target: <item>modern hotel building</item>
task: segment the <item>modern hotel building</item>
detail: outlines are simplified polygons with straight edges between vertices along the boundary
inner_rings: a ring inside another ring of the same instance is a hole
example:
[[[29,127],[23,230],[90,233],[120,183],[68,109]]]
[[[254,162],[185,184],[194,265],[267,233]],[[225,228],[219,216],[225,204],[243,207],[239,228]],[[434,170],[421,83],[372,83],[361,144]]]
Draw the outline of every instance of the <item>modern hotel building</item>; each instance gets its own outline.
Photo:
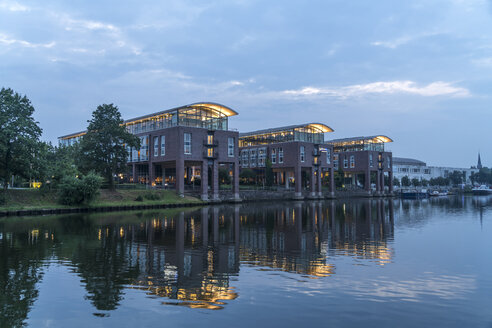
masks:
[[[140,137],[141,143],[140,149],[128,149],[128,163],[131,168],[130,182],[138,182],[152,185],[175,184],[176,192],[180,195],[184,195],[185,181],[190,182],[200,175],[201,183],[201,197],[204,201],[209,199],[209,173],[211,177],[211,198],[214,200],[219,198],[219,165],[227,167],[228,171],[232,171],[232,191],[233,197],[239,199],[238,132],[228,130],[228,118],[237,115],[237,112],[223,105],[212,103],[195,103],[127,120],[123,123],[129,132]],[[70,145],[79,140],[86,132],[81,132],[59,137],[61,145]]]

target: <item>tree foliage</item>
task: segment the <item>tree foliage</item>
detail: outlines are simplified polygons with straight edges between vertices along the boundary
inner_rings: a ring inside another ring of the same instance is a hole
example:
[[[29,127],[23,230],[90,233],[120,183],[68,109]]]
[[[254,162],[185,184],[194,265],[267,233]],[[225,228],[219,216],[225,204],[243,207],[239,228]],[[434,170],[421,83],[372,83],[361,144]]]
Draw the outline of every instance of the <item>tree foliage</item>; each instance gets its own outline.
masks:
[[[240,173],[240,181],[243,183],[248,184],[252,182],[252,181],[256,179],[256,173],[254,170],[247,168],[243,169],[242,169]]]
[[[229,184],[231,183],[231,179],[228,168],[220,167],[218,171],[219,175],[219,180],[221,184]]]
[[[11,89],[2,88],[0,91],[0,178],[3,184],[5,191],[13,174],[28,179],[32,173],[40,138],[42,131],[33,117],[34,109],[30,101],[26,96],[22,96]]]
[[[84,204],[86,205],[90,203],[97,197],[99,193],[99,189],[101,185],[101,177],[91,172],[85,176],[80,179],[75,177],[67,176],[63,178],[59,187],[59,200],[61,204],[68,205],[79,205]]]
[[[104,104],[99,106],[92,114],[92,119],[88,121],[89,125],[85,134],[80,143],[79,162],[79,166],[83,172],[88,172],[92,170],[102,175],[106,180],[110,189],[114,189],[114,176],[125,171],[128,153],[126,147],[128,146],[138,148],[140,147],[140,141],[138,137],[128,132],[123,124],[123,120],[117,107],[112,104]]]
[[[274,178],[274,176],[272,168],[272,162],[269,160],[271,159],[266,159],[265,178],[265,182],[266,186],[273,186]]]
[[[404,187],[409,187],[410,185],[410,180],[408,176],[403,176],[401,179],[401,185]]]

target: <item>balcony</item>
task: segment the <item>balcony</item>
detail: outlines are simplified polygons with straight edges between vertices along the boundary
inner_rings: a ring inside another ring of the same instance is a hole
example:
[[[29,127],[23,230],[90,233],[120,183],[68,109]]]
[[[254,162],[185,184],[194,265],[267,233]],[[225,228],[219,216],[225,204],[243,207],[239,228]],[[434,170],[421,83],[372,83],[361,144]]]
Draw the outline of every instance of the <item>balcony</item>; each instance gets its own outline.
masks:
[[[216,147],[218,146],[218,142],[214,139],[210,144],[209,139],[208,141],[206,137],[203,142],[203,146],[208,147]]]

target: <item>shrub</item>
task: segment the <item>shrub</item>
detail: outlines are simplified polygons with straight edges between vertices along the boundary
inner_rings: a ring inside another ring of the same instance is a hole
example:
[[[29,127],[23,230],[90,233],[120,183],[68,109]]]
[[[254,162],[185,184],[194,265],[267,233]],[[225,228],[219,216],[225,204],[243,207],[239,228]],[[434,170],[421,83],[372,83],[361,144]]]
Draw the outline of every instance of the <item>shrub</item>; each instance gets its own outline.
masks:
[[[144,198],[148,200],[160,200],[161,198],[159,194],[155,192],[147,192],[146,194],[145,192]]]
[[[144,199],[142,195],[140,195],[136,197],[135,201],[142,202]]]
[[[1,191],[0,192],[0,205],[5,205],[7,202],[6,196],[5,192]]]
[[[66,205],[73,205],[88,204],[92,202],[98,195],[100,186],[101,186],[102,178],[92,172],[80,179],[73,177],[64,177],[61,181],[59,188],[59,203]]]

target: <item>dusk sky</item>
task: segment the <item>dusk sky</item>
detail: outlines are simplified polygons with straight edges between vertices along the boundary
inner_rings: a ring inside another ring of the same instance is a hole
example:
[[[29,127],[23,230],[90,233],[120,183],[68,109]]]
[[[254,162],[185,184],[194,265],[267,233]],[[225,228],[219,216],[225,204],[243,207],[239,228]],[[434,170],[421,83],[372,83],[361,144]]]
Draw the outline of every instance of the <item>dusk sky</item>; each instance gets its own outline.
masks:
[[[43,140],[56,142],[58,136],[84,130],[93,110],[101,103],[116,103],[125,119],[200,101],[218,102],[239,111],[239,116],[230,119],[230,126],[244,132],[253,130],[307,122],[323,122],[335,130],[326,139],[381,134],[392,137],[395,142],[388,145],[394,156],[420,159],[431,165],[466,167],[476,164],[478,150],[485,166],[492,166],[492,111],[491,102],[492,70],[492,3],[486,0],[342,1],[274,1],[234,0],[212,1],[24,1],[0,1],[0,87],[9,87],[29,97],[36,110],[35,116],[43,129]]]

